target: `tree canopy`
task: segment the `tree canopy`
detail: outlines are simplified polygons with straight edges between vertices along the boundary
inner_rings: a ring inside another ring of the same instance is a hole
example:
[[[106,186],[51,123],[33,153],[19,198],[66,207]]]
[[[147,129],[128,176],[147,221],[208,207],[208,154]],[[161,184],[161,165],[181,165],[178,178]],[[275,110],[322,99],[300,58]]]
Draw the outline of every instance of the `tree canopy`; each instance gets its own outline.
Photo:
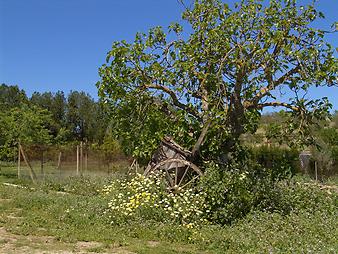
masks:
[[[0,110],[4,111],[22,104],[28,102],[28,99],[25,92],[22,90],[20,90],[18,86],[14,86],[3,84],[1,84],[0,89]]]
[[[298,7],[295,0],[276,0],[266,1],[242,0],[232,9],[226,4],[216,0],[195,0],[193,8],[185,10],[182,16],[183,20],[188,23],[189,34],[184,34],[181,24],[171,24],[166,32],[160,27],[155,27],[147,33],[137,33],[134,42],[119,41],[114,43],[107,55],[107,63],[102,66],[99,71],[101,79],[97,84],[101,96],[112,108],[117,134],[136,156],[148,156],[165,135],[171,135],[180,143],[197,153],[199,152],[213,156],[223,151],[230,151],[238,141],[238,137],[243,133],[256,130],[258,118],[265,107],[282,107],[292,116],[288,130],[298,132],[300,138],[308,135],[307,126],[328,112],[330,104],[326,98],[310,99],[305,96],[309,87],[330,86],[337,85],[338,60],[334,56],[334,48],[323,39],[328,31],[312,28],[311,24],[317,19],[325,16],[312,5]],[[283,98],[280,93],[292,94]]]
[[[188,33],[184,33],[182,24],[171,24],[165,32],[161,27],[152,28],[148,33],[137,33],[133,42],[120,41],[114,43],[107,55],[107,62],[98,70],[101,78],[97,84],[101,97],[111,105],[118,135],[135,156],[148,157],[164,135],[171,135],[180,143],[197,153],[212,156],[224,151],[230,151],[242,133],[255,131],[261,111],[266,107],[280,107],[285,109],[291,117],[288,127],[289,131],[298,132],[298,138],[308,136],[307,126],[319,119],[324,117],[330,107],[327,98],[311,99],[306,97],[306,93],[310,87],[328,86],[337,86],[338,62],[334,55],[334,48],[325,41],[325,35],[328,31],[312,28],[312,22],[325,16],[316,10],[314,5],[298,6],[295,0],[272,0],[268,2],[256,0],[242,0],[232,8],[218,0],[196,0],[192,9],[186,9],[182,15]],[[286,93],[292,95],[281,97],[279,93]],[[302,142],[312,141],[308,138]]]

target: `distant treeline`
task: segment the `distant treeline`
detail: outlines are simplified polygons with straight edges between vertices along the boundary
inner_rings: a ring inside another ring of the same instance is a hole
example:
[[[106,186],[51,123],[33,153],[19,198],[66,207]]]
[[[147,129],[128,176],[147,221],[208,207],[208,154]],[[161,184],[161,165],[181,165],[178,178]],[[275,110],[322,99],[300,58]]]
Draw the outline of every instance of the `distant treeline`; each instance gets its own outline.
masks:
[[[33,144],[42,145],[47,144],[64,145],[82,141],[90,143],[103,144],[107,138],[107,130],[109,123],[109,112],[105,105],[100,101],[96,101],[87,93],[80,91],[72,91],[66,95],[62,90],[55,93],[49,92],[40,93],[35,91],[30,98],[24,91],[17,86],[2,84],[0,87],[0,160],[7,157],[12,158],[15,152],[13,149],[19,141],[26,144]],[[110,136],[109,140],[112,140]]]
[[[0,109],[2,113],[10,111],[14,109],[20,109],[23,115],[29,110],[36,111],[38,117],[44,109],[47,113],[47,118],[46,127],[51,135],[55,138],[62,134],[61,140],[66,142],[69,141],[77,141],[102,142],[109,122],[108,112],[100,101],[96,101],[88,94],[82,91],[71,91],[67,96],[62,90],[55,93],[49,92],[40,93],[35,91],[29,98],[24,91],[17,86],[11,86],[3,84],[0,87]]]

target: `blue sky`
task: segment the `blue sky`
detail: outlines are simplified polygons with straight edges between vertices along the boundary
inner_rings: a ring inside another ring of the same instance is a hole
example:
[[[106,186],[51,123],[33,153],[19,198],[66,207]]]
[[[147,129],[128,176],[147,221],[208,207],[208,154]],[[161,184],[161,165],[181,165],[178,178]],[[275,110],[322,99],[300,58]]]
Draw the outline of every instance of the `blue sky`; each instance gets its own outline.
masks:
[[[111,46],[113,41],[125,39],[132,40],[136,32],[145,32],[151,27],[159,25],[166,27],[173,21],[179,21],[183,9],[177,0],[0,0],[0,83],[20,85],[30,96],[33,91],[53,91],[62,90],[67,93],[71,90],[84,90],[97,99],[97,92],[95,84],[99,79],[98,74],[98,69],[105,61],[105,57]],[[338,20],[338,0],[320,0],[316,6],[326,15],[326,20],[316,24],[316,26],[328,29],[333,22]],[[338,110],[338,88],[326,88],[319,91],[311,91],[309,95],[319,97],[328,96]],[[338,32],[326,38],[334,47],[338,47]],[[309,3],[313,0],[300,0],[301,4]]]

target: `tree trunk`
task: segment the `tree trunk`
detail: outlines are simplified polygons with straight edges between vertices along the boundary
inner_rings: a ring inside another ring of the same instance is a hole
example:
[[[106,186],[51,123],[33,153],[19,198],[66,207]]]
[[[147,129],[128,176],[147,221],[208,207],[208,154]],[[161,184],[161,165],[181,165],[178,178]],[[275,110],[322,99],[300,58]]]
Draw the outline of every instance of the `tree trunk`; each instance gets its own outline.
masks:
[[[207,134],[209,128],[211,124],[211,121],[208,121],[203,128],[199,137],[197,141],[192,150],[192,156],[191,160],[194,161],[199,155],[200,148],[204,141]]]

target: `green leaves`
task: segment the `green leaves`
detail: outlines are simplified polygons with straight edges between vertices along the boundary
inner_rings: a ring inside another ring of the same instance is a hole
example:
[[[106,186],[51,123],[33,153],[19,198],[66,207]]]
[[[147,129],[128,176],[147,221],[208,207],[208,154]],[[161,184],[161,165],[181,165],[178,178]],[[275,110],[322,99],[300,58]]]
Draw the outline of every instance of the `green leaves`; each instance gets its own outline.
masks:
[[[51,137],[48,127],[51,124],[52,120],[50,113],[46,110],[39,109],[39,108],[34,106],[30,107],[24,105],[19,108],[14,108],[0,113],[0,158],[5,159],[11,159],[16,156],[16,150],[12,148],[16,148],[19,141],[23,144],[47,144],[51,143]]]
[[[180,24],[176,23],[172,23],[168,28],[169,32],[173,31],[177,34],[178,34],[182,33],[183,29],[183,28]]]
[[[50,142],[51,137],[47,128],[48,125],[51,121],[51,116],[47,110],[42,110],[34,106],[30,108],[26,106],[19,108],[14,108],[8,112],[3,113],[2,117],[1,117],[3,129],[3,134],[10,138],[7,140],[10,142],[18,142],[19,140],[23,143],[30,144],[34,143],[39,144],[46,144]]]
[[[136,155],[142,157],[148,157],[164,135],[173,135],[178,142],[190,149],[196,142],[207,119],[212,122],[201,151],[203,155],[214,157],[223,152],[229,140],[237,140],[243,132],[255,132],[261,110],[267,106],[281,107],[293,111],[293,115],[302,123],[302,127],[307,128],[315,119],[319,119],[328,110],[328,104],[305,98],[306,102],[297,99],[290,101],[276,101],[276,95],[281,87],[294,92],[307,91],[311,86],[338,85],[338,61],[334,56],[333,47],[324,41],[325,31],[312,28],[310,24],[318,18],[323,18],[323,14],[317,11],[313,5],[297,7],[296,1],[273,0],[268,3],[259,0],[241,1],[232,9],[221,1],[215,0],[195,0],[193,8],[185,11],[181,17],[190,27],[191,34],[184,34],[182,26],[176,23],[171,24],[166,32],[160,27],[154,27],[147,33],[137,33],[133,43],[115,42],[107,57],[107,64],[102,66],[99,72],[101,79],[97,84],[101,97],[110,100],[116,126],[116,135],[125,141],[125,145],[137,150]],[[297,125],[293,123],[288,128],[295,131]],[[302,131],[302,135],[309,132]]]

